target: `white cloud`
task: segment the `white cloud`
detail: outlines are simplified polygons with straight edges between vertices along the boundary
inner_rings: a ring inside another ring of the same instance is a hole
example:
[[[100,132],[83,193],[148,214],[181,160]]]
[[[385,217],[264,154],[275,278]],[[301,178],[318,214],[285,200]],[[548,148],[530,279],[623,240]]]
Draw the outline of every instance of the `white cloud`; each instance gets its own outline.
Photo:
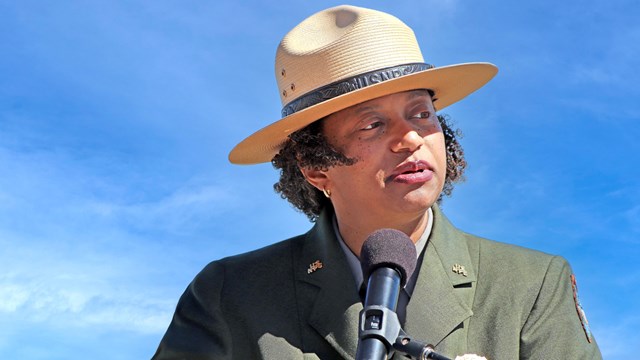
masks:
[[[188,280],[180,276],[191,277],[201,265],[188,260],[192,251],[198,251],[178,243],[168,244],[163,239],[176,238],[176,235],[191,235],[212,224],[216,216],[243,203],[234,198],[235,193],[226,189],[226,185],[210,178],[181,181],[177,180],[172,188],[165,183],[140,189],[136,185],[137,177],[150,176],[145,185],[164,174],[139,174],[137,170],[126,165],[114,166],[117,154],[94,158],[75,155],[61,147],[29,148],[28,142],[20,146],[10,140],[12,132],[0,134],[0,317],[15,319],[23,324],[32,324],[34,329],[67,327],[69,330],[101,329],[133,332],[138,334],[162,334],[169,323],[179,295]],[[6,335],[20,330],[10,328],[5,330]],[[189,241],[190,237],[178,236],[183,241]],[[158,266],[157,262],[163,262],[165,266]]]
[[[236,202],[234,194],[223,187],[210,184],[202,185],[186,185],[177,189],[165,196],[150,200],[137,202],[121,203],[99,199],[83,205],[81,211],[86,211],[107,220],[117,221],[136,228],[151,228],[155,230],[162,230],[174,233],[185,233],[195,231],[201,225],[210,223],[214,217],[235,206]]]
[[[25,322],[37,323],[55,327],[63,326],[81,328],[98,326],[102,329],[119,329],[142,333],[160,333],[166,329],[175,305],[175,299],[161,297],[157,289],[147,288],[142,292],[126,282],[126,274],[122,273],[111,276],[105,276],[100,269],[80,263],[68,265],[62,258],[60,263],[30,272],[26,266],[16,270],[12,274],[0,276],[0,314],[16,315]]]
[[[0,312],[15,312],[21,307],[29,300],[30,296],[29,292],[21,286],[4,282],[0,287]]]

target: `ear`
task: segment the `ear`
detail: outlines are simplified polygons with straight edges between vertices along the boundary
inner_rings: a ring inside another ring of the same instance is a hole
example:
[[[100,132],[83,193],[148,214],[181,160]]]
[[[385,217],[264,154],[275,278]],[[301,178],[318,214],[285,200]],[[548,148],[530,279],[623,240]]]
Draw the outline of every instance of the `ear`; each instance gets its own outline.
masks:
[[[330,181],[325,171],[308,168],[299,167],[301,172],[307,181],[309,183],[320,191],[322,191],[329,188],[329,183]]]

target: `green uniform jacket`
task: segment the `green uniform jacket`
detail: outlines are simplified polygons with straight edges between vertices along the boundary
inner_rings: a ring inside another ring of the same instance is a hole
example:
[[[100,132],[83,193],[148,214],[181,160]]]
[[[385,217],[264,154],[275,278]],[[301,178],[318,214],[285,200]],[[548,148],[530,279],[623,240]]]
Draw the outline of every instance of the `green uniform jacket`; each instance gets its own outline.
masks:
[[[153,359],[354,359],[358,340],[358,314],[362,307],[353,276],[332,227],[332,213],[327,209],[308,233],[252,252],[212,262],[197,275],[180,299],[173,319]],[[476,237],[455,229],[435,205],[434,222],[412,297],[407,307],[404,328],[415,339],[436,345],[436,351],[448,357],[470,353],[481,355],[490,360],[509,359],[602,359],[594,338],[590,341],[578,315],[571,280],[571,270],[565,259],[522,248]]]

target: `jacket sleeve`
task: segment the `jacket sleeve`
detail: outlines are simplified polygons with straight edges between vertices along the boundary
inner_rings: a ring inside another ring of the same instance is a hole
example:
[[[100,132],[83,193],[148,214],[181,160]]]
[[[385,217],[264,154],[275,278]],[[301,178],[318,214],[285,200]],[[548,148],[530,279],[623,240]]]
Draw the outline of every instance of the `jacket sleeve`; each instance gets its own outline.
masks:
[[[580,315],[577,304],[578,300],[572,282],[572,272],[567,262],[562,257],[554,257],[550,262],[539,292],[521,332],[520,359],[602,359],[599,349],[590,331],[584,315]]]
[[[181,297],[172,320],[152,360],[175,360],[182,359],[207,360],[232,359],[232,347],[230,331],[221,309],[221,297],[224,285],[224,266],[216,262],[212,262],[199,273],[187,288]]]

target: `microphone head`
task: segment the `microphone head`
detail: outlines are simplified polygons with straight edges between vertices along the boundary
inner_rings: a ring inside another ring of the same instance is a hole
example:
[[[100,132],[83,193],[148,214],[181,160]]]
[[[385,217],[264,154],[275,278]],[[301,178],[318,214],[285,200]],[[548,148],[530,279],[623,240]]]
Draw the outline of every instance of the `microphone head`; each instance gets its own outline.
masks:
[[[370,234],[363,244],[360,255],[360,259],[364,280],[364,284],[368,284],[368,279],[372,272],[381,267],[388,267],[393,268],[399,272],[401,276],[401,286],[404,286],[415,270],[417,259],[417,255],[415,245],[407,235],[399,230],[391,229],[379,229]]]

